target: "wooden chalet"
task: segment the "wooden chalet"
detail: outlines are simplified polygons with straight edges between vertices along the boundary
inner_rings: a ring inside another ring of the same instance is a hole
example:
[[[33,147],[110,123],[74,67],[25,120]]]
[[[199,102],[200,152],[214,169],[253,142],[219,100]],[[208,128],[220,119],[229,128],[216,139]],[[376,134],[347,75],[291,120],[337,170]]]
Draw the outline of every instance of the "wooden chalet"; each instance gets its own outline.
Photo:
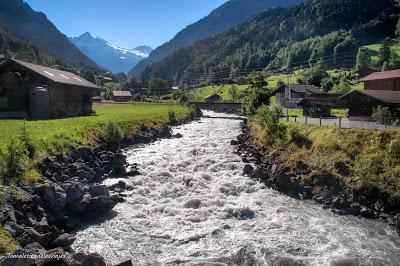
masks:
[[[94,92],[100,89],[100,87],[72,73],[30,63],[19,60],[11,59],[0,65],[0,118],[8,118],[29,117],[34,119],[49,118],[56,118],[72,116],[89,115],[92,113],[92,97]]]
[[[299,104],[305,97],[310,96],[314,94],[322,94],[323,92],[317,87],[312,85],[300,84],[295,84],[287,85],[285,84],[280,86],[276,89],[274,93],[276,97],[277,102],[282,106],[288,108],[300,108]]]
[[[303,109],[303,113],[305,116],[316,117],[328,117],[332,116],[331,111],[334,108],[344,108],[346,103],[338,99],[343,95],[341,94],[330,94],[324,93],[322,94],[314,94],[311,96],[307,96],[301,100],[299,104]]]

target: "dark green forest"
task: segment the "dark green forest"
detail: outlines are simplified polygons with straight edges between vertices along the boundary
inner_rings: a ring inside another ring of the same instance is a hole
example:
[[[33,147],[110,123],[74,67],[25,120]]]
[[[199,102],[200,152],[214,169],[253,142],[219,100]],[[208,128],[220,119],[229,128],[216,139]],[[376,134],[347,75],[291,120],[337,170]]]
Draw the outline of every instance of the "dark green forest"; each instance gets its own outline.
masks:
[[[308,66],[323,60],[328,68],[342,68],[351,67],[355,65],[358,48],[365,44],[381,41],[386,37],[394,35],[399,18],[399,6],[395,0],[310,0],[295,7],[277,8],[260,13],[244,23],[226,32],[211,38],[202,40],[189,47],[178,50],[162,61],[145,69],[141,76],[142,80],[148,80],[152,77],[158,77],[178,83],[182,81],[196,83],[241,75],[251,70],[268,68],[274,70],[290,69],[304,66]]]

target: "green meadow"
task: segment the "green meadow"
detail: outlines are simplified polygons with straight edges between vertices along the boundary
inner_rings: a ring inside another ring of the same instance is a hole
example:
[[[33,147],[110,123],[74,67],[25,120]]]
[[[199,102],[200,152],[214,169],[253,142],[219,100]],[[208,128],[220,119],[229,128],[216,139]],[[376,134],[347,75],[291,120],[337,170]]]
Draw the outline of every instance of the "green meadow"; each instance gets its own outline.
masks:
[[[184,118],[188,113],[188,107],[171,104],[149,104],[136,103],[132,104],[94,104],[95,115],[82,117],[33,121],[15,120],[7,120],[9,119],[0,120],[0,130],[1,134],[0,143],[0,149],[4,150],[7,145],[16,138],[21,130],[25,126],[31,138],[36,145],[40,155],[44,155],[61,151],[73,145],[84,145],[92,142],[100,130],[110,121],[117,123],[124,131],[136,129],[142,124],[149,125],[156,123],[161,123],[168,122],[168,112],[173,111],[177,118]]]

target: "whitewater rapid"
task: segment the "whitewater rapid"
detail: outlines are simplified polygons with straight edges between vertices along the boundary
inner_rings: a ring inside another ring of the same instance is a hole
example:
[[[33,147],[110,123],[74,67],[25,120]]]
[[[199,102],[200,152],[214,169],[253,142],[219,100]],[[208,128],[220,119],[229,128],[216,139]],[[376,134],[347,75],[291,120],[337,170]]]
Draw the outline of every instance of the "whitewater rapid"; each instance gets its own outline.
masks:
[[[256,181],[242,175],[243,164],[239,156],[234,154],[235,147],[230,145],[230,141],[240,134],[240,121],[220,118],[205,118],[173,129],[173,134],[181,133],[183,138],[164,139],[149,145],[128,149],[126,153],[129,163],[137,163],[141,174],[124,181],[134,186],[134,190],[129,192],[125,202],[117,205],[114,212],[96,223],[87,226],[77,233],[77,239],[73,246],[76,251],[97,252],[105,257],[108,263],[115,264],[131,258],[136,265],[400,265],[400,239],[392,228],[382,222],[349,216],[338,216],[311,202],[295,200],[268,188]],[[233,117],[229,115],[215,114],[208,111],[207,115]],[[107,180],[108,184],[119,180]]]

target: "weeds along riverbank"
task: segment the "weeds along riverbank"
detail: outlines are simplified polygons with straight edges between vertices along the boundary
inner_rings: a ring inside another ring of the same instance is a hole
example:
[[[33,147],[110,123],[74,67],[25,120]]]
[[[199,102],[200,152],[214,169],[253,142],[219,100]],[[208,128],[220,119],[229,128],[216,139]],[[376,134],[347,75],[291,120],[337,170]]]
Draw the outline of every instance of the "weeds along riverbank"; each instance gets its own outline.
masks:
[[[181,137],[171,135],[170,125],[176,125],[193,120],[202,115],[197,108],[169,105],[108,105],[97,109],[97,117],[77,118],[78,127],[83,131],[92,133],[91,142],[83,142],[84,134],[80,135],[82,142],[71,141],[60,153],[53,153],[51,148],[44,157],[35,135],[30,133],[30,127],[19,132],[6,147],[1,159],[0,224],[0,255],[15,251],[24,254],[46,254],[53,258],[62,256],[66,265],[84,260],[88,263],[92,261],[103,261],[99,254],[84,254],[76,255],[70,248],[75,239],[71,232],[79,228],[83,221],[92,219],[112,209],[119,202],[123,201],[124,191],[131,189],[123,180],[112,186],[100,185],[105,178],[133,176],[140,173],[135,165],[128,165],[120,149],[132,145],[149,143],[161,138]],[[40,261],[30,259],[19,262],[28,264],[35,263],[52,263],[51,257]],[[52,121],[68,130],[63,121]],[[30,121],[29,123],[38,123],[42,125],[47,121]],[[52,135],[52,131],[43,131],[43,134]],[[124,113],[128,108],[129,112]]]
[[[363,217],[381,219],[400,229],[400,132],[379,131],[356,129],[340,129],[329,127],[306,126],[280,120],[279,116],[280,110],[263,106],[259,108],[257,114],[242,126],[243,132],[233,144],[239,144],[238,152],[248,164],[244,169],[247,174],[260,180],[276,190],[295,198],[312,199],[338,214],[343,215],[350,214]],[[254,163],[255,168],[249,163]]]

